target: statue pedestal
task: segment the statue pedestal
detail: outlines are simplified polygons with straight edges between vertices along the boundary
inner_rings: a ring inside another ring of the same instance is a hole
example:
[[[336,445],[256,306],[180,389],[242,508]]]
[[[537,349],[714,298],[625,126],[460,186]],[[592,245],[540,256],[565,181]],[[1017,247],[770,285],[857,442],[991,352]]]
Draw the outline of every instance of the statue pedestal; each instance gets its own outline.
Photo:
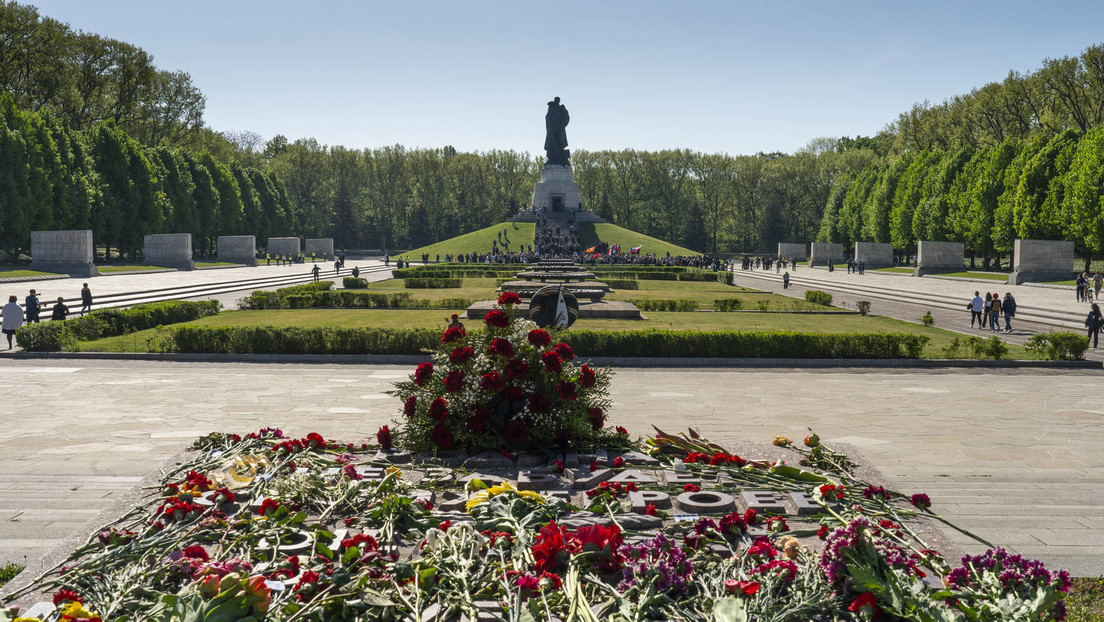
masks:
[[[570,165],[547,164],[542,168],[540,182],[535,183],[531,206],[534,211],[539,213],[543,211],[546,216],[554,218],[561,214],[566,217],[572,212],[578,214],[582,212],[582,203],[580,185],[573,180],[573,173]]]

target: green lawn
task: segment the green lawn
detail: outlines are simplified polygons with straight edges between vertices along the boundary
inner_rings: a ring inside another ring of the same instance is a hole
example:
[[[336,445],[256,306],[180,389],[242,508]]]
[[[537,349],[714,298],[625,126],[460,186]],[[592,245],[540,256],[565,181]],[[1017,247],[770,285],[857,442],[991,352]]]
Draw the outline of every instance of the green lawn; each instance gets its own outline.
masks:
[[[198,268],[206,268],[228,266],[239,266],[243,264],[241,264],[230,262],[196,262],[195,265]]]
[[[983,279],[997,281],[1008,282],[1009,274],[996,272],[968,271],[961,272],[941,273],[933,276],[942,276],[968,278]]]
[[[492,240],[498,240],[500,249],[504,248],[502,240],[498,236],[505,226],[510,244],[509,251],[518,251],[521,244],[529,245],[533,242],[535,231],[535,223],[502,223],[455,237],[438,243],[411,250],[401,254],[397,258],[419,262],[424,253],[428,253],[432,262],[439,253],[443,261],[446,254],[456,255],[463,253],[489,253],[492,248]]]
[[[732,313],[710,312],[680,313],[652,312],[646,314],[648,320],[583,319],[574,324],[573,330],[634,330],[647,329],[670,330],[718,330],[751,331],[776,330],[827,333],[854,333],[901,332],[928,336],[931,340],[923,353],[925,358],[940,358],[942,347],[958,335],[945,330],[878,316],[784,313]],[[364,327],[399,328],[421,327],[444,329],[449,311],[376,310],[372,309],[305,309],[300,310],[231,311],[187,323],[187,325],[222,326],[264,325],[305,327],[324,326],[349,328]],[[156,336],[156,328],[126,335],[81,343],[82,351],[139,352],[149,351],[148,340]],[[1033,358],[1030,354],[1018,346],[1010,346],[1010,358]],[[479,321],[467,321],[469,328],[479,327]]]
[[[119,265],[97,266],[98,273],[112,273],[136,271],[144,271],[163,270],[167,267],[139,264],[132,265]]]
[[[886,268],[882,268],[871,270],[873,272],[888,272],[892,273],[913,274],[915,269],[907,267],[888,267]]]
[[[641,246],[640,253],[664,256],[669,253],[673,256],[681,255],[688,256],[700,255],[700,253],[656,238],[609,223],[581,223],[579,227],[579,237],[582,248],[588,248],[600,241],[610,244],[620,244],[623,253],[628,253],[632,247]]]
[[[0,279],[7,278],[33,277],[40,276],[52,276],[57,273],[39,271],[18,269],[13,269],[9,270],[0,270]]]

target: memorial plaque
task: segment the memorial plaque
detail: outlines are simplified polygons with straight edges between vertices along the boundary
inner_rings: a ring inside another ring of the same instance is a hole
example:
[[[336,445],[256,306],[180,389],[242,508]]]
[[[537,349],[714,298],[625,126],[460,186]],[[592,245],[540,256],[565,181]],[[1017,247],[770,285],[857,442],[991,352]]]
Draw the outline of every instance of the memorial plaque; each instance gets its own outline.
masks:
[[[257,266],[255,236],[218,236],[216,250],[219,261],[253,266]]]
[[[176,234],[156,234],[144,236],[144,265],[160,266],[188,271],[195,269],[192,248],[192,235],[187,233],[180,233]]]
[[[96,276],[99,272],[93,263],[94,251],[92,230],[72,230],[70,231],[32,231],[31,236],[31,263],[27,268],[34,270],[69,274],[75,276]]]

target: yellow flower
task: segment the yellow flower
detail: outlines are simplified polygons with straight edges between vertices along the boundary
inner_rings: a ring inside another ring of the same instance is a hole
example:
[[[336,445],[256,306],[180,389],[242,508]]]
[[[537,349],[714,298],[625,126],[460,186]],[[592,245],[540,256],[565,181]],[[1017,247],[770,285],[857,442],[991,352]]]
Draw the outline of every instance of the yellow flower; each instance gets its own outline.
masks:
[[[96,620],[100,619],[99,615],[85,608],[82,603],[72,601],[61,610],[61,620],[65,621],[70,620],[85,619]]]
[[[773,441],[773,445],[781,447],[787,447],[792,445],[792,440],[780,435],[775,437]]]
[[[402,478],[402,471],[394,466],[389,466],[385,472],[385,476],[390,475],[395,472],[397,480]]]
[[[791,536],[784,536],[780,541],[780,547],[783,551],[785,557],[791,560],[796,558],[801,548],[798,540]]]
[[[22,617],[14,618],[14,622],[44,622],[38,618]]]
[[[535,501],[537,503],[542,504],[546,501],[540,494],[534,491],[520,491],[508,483],[504,483],[485,489],[481,490],[470,497],[466,504],[466,510],[470,513],[475,506],[488,501],[491,497],[502,494],[509,493]]]

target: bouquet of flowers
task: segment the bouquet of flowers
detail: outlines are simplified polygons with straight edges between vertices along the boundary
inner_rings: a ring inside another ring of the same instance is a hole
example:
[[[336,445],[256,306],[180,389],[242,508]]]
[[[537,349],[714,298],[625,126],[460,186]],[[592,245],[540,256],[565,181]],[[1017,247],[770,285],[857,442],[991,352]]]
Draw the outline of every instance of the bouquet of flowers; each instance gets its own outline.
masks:
[[[522,301],[515,292],[504,292],[483,321],[484,330],[469,332],[455,325],[445,330],[431,363],[421,363],[408,381],[400,382],[392,393],[402,399],[404,423],[394,433],[395,444],[413,451],[457,450],[471,452],[499,449],[549,448],[562,449],[622,444],[624,440],[605,428],[610,370],[578,364],[572,348],[532,322],[518,317],[516,308]]]

